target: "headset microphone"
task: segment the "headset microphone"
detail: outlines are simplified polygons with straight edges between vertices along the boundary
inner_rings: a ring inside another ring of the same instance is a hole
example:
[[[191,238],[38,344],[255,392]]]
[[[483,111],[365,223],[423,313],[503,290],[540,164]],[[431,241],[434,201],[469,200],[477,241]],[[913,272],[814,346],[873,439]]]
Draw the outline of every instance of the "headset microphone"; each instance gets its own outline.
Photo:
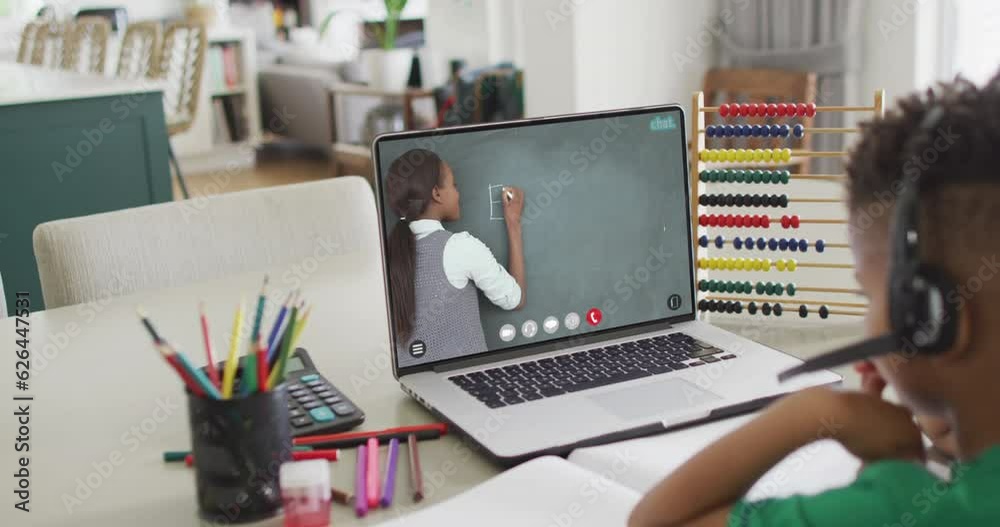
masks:
[[[777,376],[780,383],[798,375],[839,366],[844,364],[856,362],[870,358],[874,356],[886,354],[896,350],[898,341],[897,337],[892,334],[889,334],[862,341],[834,351],[828,352],[816,357],[806,360],[801,364],[782,372]]]

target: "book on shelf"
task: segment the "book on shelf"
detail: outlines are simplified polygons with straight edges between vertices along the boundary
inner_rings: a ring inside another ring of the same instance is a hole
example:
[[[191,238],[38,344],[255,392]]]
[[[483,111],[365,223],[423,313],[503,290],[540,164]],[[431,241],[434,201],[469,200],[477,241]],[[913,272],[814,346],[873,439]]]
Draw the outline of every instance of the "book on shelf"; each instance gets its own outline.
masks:
[[[240,72],[241,68],[238,51],[233,43],[209,46],[206,58],[206,76],[208,85],[211,86],[211,92],[215,94],[228,91],[241,86],[242,81]]]

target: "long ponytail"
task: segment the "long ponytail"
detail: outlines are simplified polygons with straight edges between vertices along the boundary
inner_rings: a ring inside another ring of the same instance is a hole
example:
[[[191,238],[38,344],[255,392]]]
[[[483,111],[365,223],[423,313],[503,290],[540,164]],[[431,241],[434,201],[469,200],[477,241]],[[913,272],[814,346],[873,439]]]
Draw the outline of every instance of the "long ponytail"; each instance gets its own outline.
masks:
[[[389,235],[387,251],[388,255],[390,304],[398,340],[403,341],[409,338],[413,330],[416,308],[415,301],[416,240],[409,223],[424,213],[432,198],[434,187],[440,183],[442,159],[427,149],[412,149],[403,154],[389,166],[387,180],[387,194],[389,205],[398,216],[399,220]]]

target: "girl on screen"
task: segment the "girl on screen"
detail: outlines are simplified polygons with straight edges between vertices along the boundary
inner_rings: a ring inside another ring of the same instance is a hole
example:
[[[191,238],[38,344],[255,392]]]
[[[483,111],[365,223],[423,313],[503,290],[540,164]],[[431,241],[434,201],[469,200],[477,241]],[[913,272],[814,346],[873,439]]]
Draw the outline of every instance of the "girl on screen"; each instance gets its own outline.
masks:
[[[425,149],[411,149],[395,160],[387,171],[386,192],[388,205],[399,218],[388,238],[389,293],[396,336],[396,355],[402,359],[408,355],[423,362],[463,356],[486,351],[487,346],[480,318],[477,290],[481,290],[492,303],[505,310],[520,309],[525,303],[525,273],[520,220],[524,204],[523,190],[507,186],[502,191],[503,210],[509,243],[508,270],[499,264],[490,249],[481,241],[467,232],[453,233],[444,228],[443,223],[456,221],[461,217],[460,196],[452,169],[437,154]]]

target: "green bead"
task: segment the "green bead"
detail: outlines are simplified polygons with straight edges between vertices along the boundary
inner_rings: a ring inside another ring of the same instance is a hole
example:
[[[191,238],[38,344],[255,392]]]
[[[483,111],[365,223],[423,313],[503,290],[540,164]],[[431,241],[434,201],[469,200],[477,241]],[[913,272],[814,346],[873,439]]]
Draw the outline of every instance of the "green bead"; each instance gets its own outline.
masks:
[[[746,182],[749,176],[749,172],[746,170],[740,170],[737,174],[737,181],[738,183],[742,183]]]
[[[743,284],[743,292],[746,294],[751,294],[753,291],[753,286],[751,282],[747,281],[746,280]]]
[[[708,180],[708,171],[701,171],[699,174],[699,181],[702,182],[707,182]]]
[[[776,285],[775,283],[775,291],[777,296],[782,296],[784,293],[784,287],[781,283],[777,283]]]
[[[708,288],[710,292],[716,292],[717,290],[717,281],[715,280],[709,280],[708,283]]]
[[[759,171],[755,171],[753,175],[753,183],[761,183],[763,179],[763,174]]]
[[[782,184],[788,184],[790,180],[791,176],[790,172],[787,170],[783,170],[780,175],[780,179]]]
[[[731,170],[727,170],[726,173],[726,182],[731,183],[735,182],[736,178],[735,171]]]
[[[773,283],[772,282],[768,282],[765,286],[765,291],[766,295],[771,296],[774,294],[775,288]]]
[[[734,293],[736,288],[736,284],[734,282],[730,281],[726,283],[726,292],[729,293]]]
[[[720,170],[713,170],[713,181],[715,182],[719,182],[723,180],[723,172]]]
[[[787,287],[787,292],[788,296],[794,296],[796,292],[796,287],[794,283],[789,283]]]
[[[765,286],[763,282],[757,282],[756,287],[755,289],[757,294],[764,294],[765,290]]]
[[[703,292],[707,292],[708,290],[708,282],[705,280],[700,280],[698,284],[699,291]]]

